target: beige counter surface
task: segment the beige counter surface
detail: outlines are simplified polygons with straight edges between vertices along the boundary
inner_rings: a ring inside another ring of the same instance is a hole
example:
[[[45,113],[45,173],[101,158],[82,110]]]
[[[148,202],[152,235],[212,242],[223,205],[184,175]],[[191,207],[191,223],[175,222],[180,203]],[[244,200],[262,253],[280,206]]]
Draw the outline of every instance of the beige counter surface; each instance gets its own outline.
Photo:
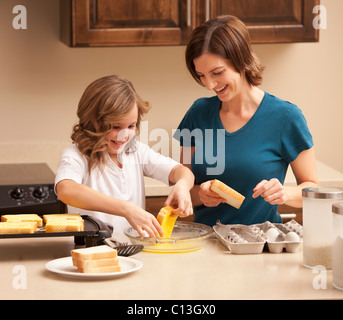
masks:
[[[73,247],[73,237],[67,238],[23,239],[0,239],[0,261],[1,265],[0,282],[0,299],[85,299],[144,300],[197,299],[331,299],[343,299],[343,292],[332,287],[332,271],[326,271],[326,289],[316,289],[314,284],[320,284],[318,278],[319,274],[302,266],[302,253],[293,253],[272,254],[267,252],[256,255],[235,255],[227,252],[226,248],[214,238],[206,240],[202,249],[194,252],[173,254],[165,254],[142,252],[132,257],[143,262],[143,267],[138,271],[116,279],[97,281],[89,281],[69,279],[45,270],[45,264],[54,259],[69,256],[70,251]]]

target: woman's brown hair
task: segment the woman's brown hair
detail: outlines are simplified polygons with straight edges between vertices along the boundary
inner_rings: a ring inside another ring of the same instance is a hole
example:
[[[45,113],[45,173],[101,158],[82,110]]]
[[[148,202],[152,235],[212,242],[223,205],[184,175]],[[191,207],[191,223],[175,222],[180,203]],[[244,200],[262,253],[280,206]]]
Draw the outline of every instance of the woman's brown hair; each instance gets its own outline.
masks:
[[[72,140],[77,146],[82,154],[88,157],[89,173],[93,167],[103,165],[106,160],[105,153],[109,147],[106,138],[112,128],[112,124],[128,115],[133,108],[137,105],[138,109],[137,132],[139,132],[140,122],[144,114],[148,112],[150,108],[149,102],[144,102],[136,92],[131,82],[116,75],[111,75],[93,81],[85,90],[79,102],[78,106],[77,115],[79,119],[78,123],[73,127],[73,131],[71,136]]]
[[[249,32],[243,22],[234,16],[227,15],[215,18],[196,28],[193,32],[186,49],[186,61],[187,67],[193,77],[198,83],[203,85],[195,69],[194,60],[205,53],[215,54],[229,60],[232,64],[236,71],[245,76],[250,85],[255,86],[262,84],[262,77],[263,67],[260,61],[252,51]]]

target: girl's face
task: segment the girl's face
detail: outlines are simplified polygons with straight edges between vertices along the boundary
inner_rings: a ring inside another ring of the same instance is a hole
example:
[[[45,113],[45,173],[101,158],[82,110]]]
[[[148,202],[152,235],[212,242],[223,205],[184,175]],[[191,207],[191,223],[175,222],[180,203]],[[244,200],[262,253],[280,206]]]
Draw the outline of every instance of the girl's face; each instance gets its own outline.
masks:
[[[243,78],[242,78],[240,73],[238,73],[228,60],[223,58],[219,55],[208,53],[203,53],[199,58],[194,59],[194,63],[195,69],[203,84],[208,90],[214,90],[214,91],[222,102],[228,102],[240,92],[240,90]]]
[[[124,148],[130,140],[132,138],[135,136],[138,117],[138,107],[135,105],[128,115],[123,119],[116,122],[112,124],[112,129],[106,138],[108,141],[108,153],[112,159],[116,159],[118,154],[120,154],[124,149]]]

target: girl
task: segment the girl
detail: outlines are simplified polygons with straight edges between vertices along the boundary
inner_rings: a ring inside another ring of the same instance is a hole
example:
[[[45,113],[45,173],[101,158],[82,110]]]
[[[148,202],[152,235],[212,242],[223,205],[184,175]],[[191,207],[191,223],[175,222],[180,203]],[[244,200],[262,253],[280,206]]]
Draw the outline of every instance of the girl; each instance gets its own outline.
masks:
[[[108,76],[96,80],[88,86],[80,100],[77,113],[79,121],[74,127],[72,135],[73,145],[63,151],[59,168],[56,175],[55,186],[56,193],[61,201],[68,205],[68,211],[72,212],[76,210],[83,214],[94,216],[113,226],[115,235],[121,235],[123,230],[131,225],[143,237],[145,231],[152,237],[164,236],[161,227],[153,215],[145,211],[144,176],[152,177],[166,183],[174,185],[165,205],[170,205],[176,200],[178,207],[176,211],[178,215],[187,216],[193,213],[192,205],[189,191],[193,187],[194,177],[190,170],[171,159],[157,153],[147,146],[137,141],[136,137],[142,116],[149,110],[149,104],[143,101],[138,95],[130,82],[117,76]]]

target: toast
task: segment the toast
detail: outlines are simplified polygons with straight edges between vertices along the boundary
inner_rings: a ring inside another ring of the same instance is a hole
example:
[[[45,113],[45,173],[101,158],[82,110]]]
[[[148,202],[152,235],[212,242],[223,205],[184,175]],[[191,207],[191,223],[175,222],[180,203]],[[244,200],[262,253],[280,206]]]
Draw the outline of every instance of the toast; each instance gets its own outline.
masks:
[[[41,217],[36,214],[7,214],[9,215],[5,215],[1,216],[1,222],[35,222],[37,223],[37,227],[42,227],[43,225],[43,221]]]
[[[73,266],[77,267],[79,273],[109,273],[118,272],[122,271],[119,261],[117,250],[116,250],[105,245],[101,246],[91,247],[88,248],[71,250]]]
[[[15,221],[11,222],[0,222],[0,234],[28,234],[35,233],[37,228],[37,222],[28,222]]]
[[[213,180],[211,186],[211,190],[216,193],[221,197],[225,199],[227,204],[228,204],[238,209],[240,208],[245,198],[245,197],[219,180]]]
[[[176,221],[178,217],[177,215],[173,215],[173,211],[175,210],[172,206],[162,207],[161,209],[157,216],[157,220],[160,224],[162,228],[164,234],[164,238],[170,238],[171,235],[173,231],[175,224]]]
[[[50,233],[71,232],[77,232],[84,231],[84,221],[80,214],[48,214],[50,215],[45,215],[44,214],[43,219],[46,224],[46,233]]]

